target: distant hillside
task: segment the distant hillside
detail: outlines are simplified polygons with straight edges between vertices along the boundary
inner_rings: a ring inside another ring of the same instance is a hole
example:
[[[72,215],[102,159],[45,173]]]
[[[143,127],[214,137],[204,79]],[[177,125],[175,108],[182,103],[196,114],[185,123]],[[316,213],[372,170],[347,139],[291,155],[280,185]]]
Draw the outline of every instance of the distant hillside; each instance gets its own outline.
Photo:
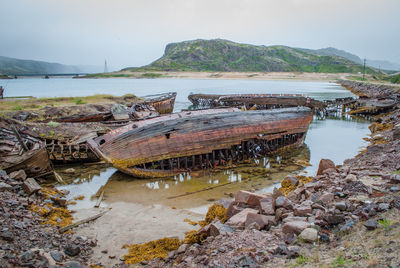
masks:
[[[315,49],[317,50],[298,48],[298,49],[312,54],[326,56],[338,56],[342,57],[359,64],[363,64],[363,59],[362,59],[356,55],[350,53],[343,50],[335,49],[337,48],[327,47],[329,48]],[[391,62],[383,60],[377,60],[367,59],[366,64],[366,65],[377,69],[386,70],[390,70],[399,71],[400,69],[400,64],[398,64]]]
[[[199,40],[187,41],[168,44],[165,49],[164,55],[159,59],[148,65],[137,68],[127,68],[123,70],[142,71],[226,71],[255,72],[288,71],[314,72],[335,73],[353,73],[362,72],[363,68],[362,66],[340,56],[328,55],[318,55],[299,49],[283,46],[260,46],[236,43],[231,41],[218,39],[210,40],[203,40]],[[366,72],[371,73],[375,72],[372,68],[367,68]]]
[[[25,60],[6,57],[0,56],[0,74],[7,75],[18,75],[41,74],[62,74],[75,73],[88,72],[89,68],[84,68],[76,66],[65,65],[57,63],[52,63],[41,61],[29,60]],[[101,71],[97,70],[93,69],[93,71]]]

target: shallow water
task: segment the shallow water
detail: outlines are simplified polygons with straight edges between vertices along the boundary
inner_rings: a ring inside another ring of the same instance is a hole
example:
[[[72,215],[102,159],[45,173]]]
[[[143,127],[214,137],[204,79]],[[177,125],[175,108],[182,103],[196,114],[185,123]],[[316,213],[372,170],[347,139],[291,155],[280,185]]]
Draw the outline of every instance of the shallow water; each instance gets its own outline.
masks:
[[[331,118],[324,120],[313,120],[308,131],[304,147],[287,155],[277,157],[260,159],[237,167],[219,171],[204,171],[181,175],[173,178],[158,180],[150,180],[136,179],[123,174],[111,167],[87,166],[74,166],[77,175],[62,173],[67,167],[56,168],[69,184],[58,187],[71,191],[70,198],[80,195],[85,195],[84,199],[71,206],[73,210],[93,207],[101,190],[105,190],[105,199],[101,206],[110,206],[115,202],[138,203],[146,205],[159,204],[172,207],[190,209],[196,212],[204,213],[208,204],[223,197],[232,197],[235,192],[240,189],[256,191],[261,193],[271,191],[283,177],[290,173],[297,173],[314,175],[318,167],[318,163],[321,158],[330,158],[337,164],[341,164],[345,159],[353,157],[367,143],[361,139],[369,133],[367,122],[348,117],[344,118]],[[220,80],[170,79],[72,79],[65,78],[36,79],[1,80],[0,84],[6,85],[6,96],[19,96],[30,95],[38,97],[67,96],[82,96],[94,94],[107,94],[120,95],[131,93],[141,96],[171,91],[177,91],[176,111],[186,108],[190,105],[186,97],[190,92],[197,93],[285,93],[305,94],[316,99],[331,99],[352,96],[350,92],[336,84],[323,82],[285,81]],[[305,168],[295,164],[298,159],[308,160],[313,166]],[[215,188],[204,190],[211,187]]]

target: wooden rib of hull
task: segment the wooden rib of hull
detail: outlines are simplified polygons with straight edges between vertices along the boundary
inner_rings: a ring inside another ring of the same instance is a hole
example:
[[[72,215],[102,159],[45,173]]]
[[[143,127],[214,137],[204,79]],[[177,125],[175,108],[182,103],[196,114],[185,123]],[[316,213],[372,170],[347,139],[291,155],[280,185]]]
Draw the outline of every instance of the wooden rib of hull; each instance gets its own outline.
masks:
[[[326,108],[326,104],[322,102],[302,95],[296,94],[236,94],[226,95],[204,94],[190,94],[188,98],[195,106],[206,107],[232,106],[249,105],[256,105],[275,107],[288,107],[303,106],[308,107],[314,109],[322,109]]]
[[[302,143],[312,118],[311,110],[303,107],[256,111],[242,111],[201,114],[193,114],[186,117],[180,116],[171,119],[158,121],[129,129],[128,126],[116,130],[107,137],[102,137],[89,141],[89,145],[102,157],[123,172],[138,177],[163,177],[172,175],[199,166],[212,168],[216,163],[228,160],[229,156],[228,150],[235,148],[237,152],[230,153],[231,158],[241,158],[257,153],[258,148],[273,148],[269,150],[259,151],[263,154],[267,154],[287,145],[296,145]]]

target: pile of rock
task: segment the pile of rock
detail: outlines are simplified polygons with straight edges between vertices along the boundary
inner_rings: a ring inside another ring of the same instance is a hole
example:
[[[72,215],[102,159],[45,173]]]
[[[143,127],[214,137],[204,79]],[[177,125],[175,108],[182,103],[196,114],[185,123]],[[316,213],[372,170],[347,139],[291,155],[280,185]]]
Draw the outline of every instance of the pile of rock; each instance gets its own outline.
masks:
[[[55,226],[47,224],[43,225],[43,220],[38,214],[31,211],[31,205],[43,207],[47,204],[51,204],[55,207],[66,205],[66,200],[61,198],[53,199],[41,193],[39,184],[32,178],[27,178],[25,172],[21,170],[8,174],[0,169],[0,267],[80,267],[87,263],[92,252],[92,247],[96,245],[96,241],[70,234],[59,234],[58,230]]]
[[[358,95],[363,95],[372,98],[379,98],[383,97],[384,98],[388,97],[393,98],[400,100],[400,94],[398,93],[399,87],[389,85],[377,84],[373,84],[365,82],[354,81],[346,80],[341,80],[337,82],[342,85],[344,87],[349,89],[353,92]]]

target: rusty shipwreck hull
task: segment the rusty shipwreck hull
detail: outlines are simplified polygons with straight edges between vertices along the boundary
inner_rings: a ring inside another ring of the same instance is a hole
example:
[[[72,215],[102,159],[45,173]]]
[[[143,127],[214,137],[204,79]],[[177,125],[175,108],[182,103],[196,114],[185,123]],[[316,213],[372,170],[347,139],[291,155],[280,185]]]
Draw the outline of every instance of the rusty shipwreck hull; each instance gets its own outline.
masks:
[[[201,111],[183,112],[173,118],[157,121],[140,126],[134,125],[123,127],[96,139],[87,141],[93,150],[119,170],[132,176],[145,178],[164,177],[171,176],[183,172],[201,168],[212,168],[218,165],[222,165],[231,161],[240,161],[247,158],[271,154],[284,147],[303,143],[309,125],[312,119],[312,113],[310,109],[303,107],[255,111],[245,111],[224,109],[218,110],[214,113],[207,110]]]
[[[209,108],[210,107],[220,107],[224,106],[235,107],[245,106],[248,110],[253,107],[257,109],[267,109],[289,107],[295,107],[302,106],[314,109],[325,109],[327,105],[323,102],[298,94],[236,94],[226,95],[204,94],[190,94],[187,98],[191,101],[195,107]]]

